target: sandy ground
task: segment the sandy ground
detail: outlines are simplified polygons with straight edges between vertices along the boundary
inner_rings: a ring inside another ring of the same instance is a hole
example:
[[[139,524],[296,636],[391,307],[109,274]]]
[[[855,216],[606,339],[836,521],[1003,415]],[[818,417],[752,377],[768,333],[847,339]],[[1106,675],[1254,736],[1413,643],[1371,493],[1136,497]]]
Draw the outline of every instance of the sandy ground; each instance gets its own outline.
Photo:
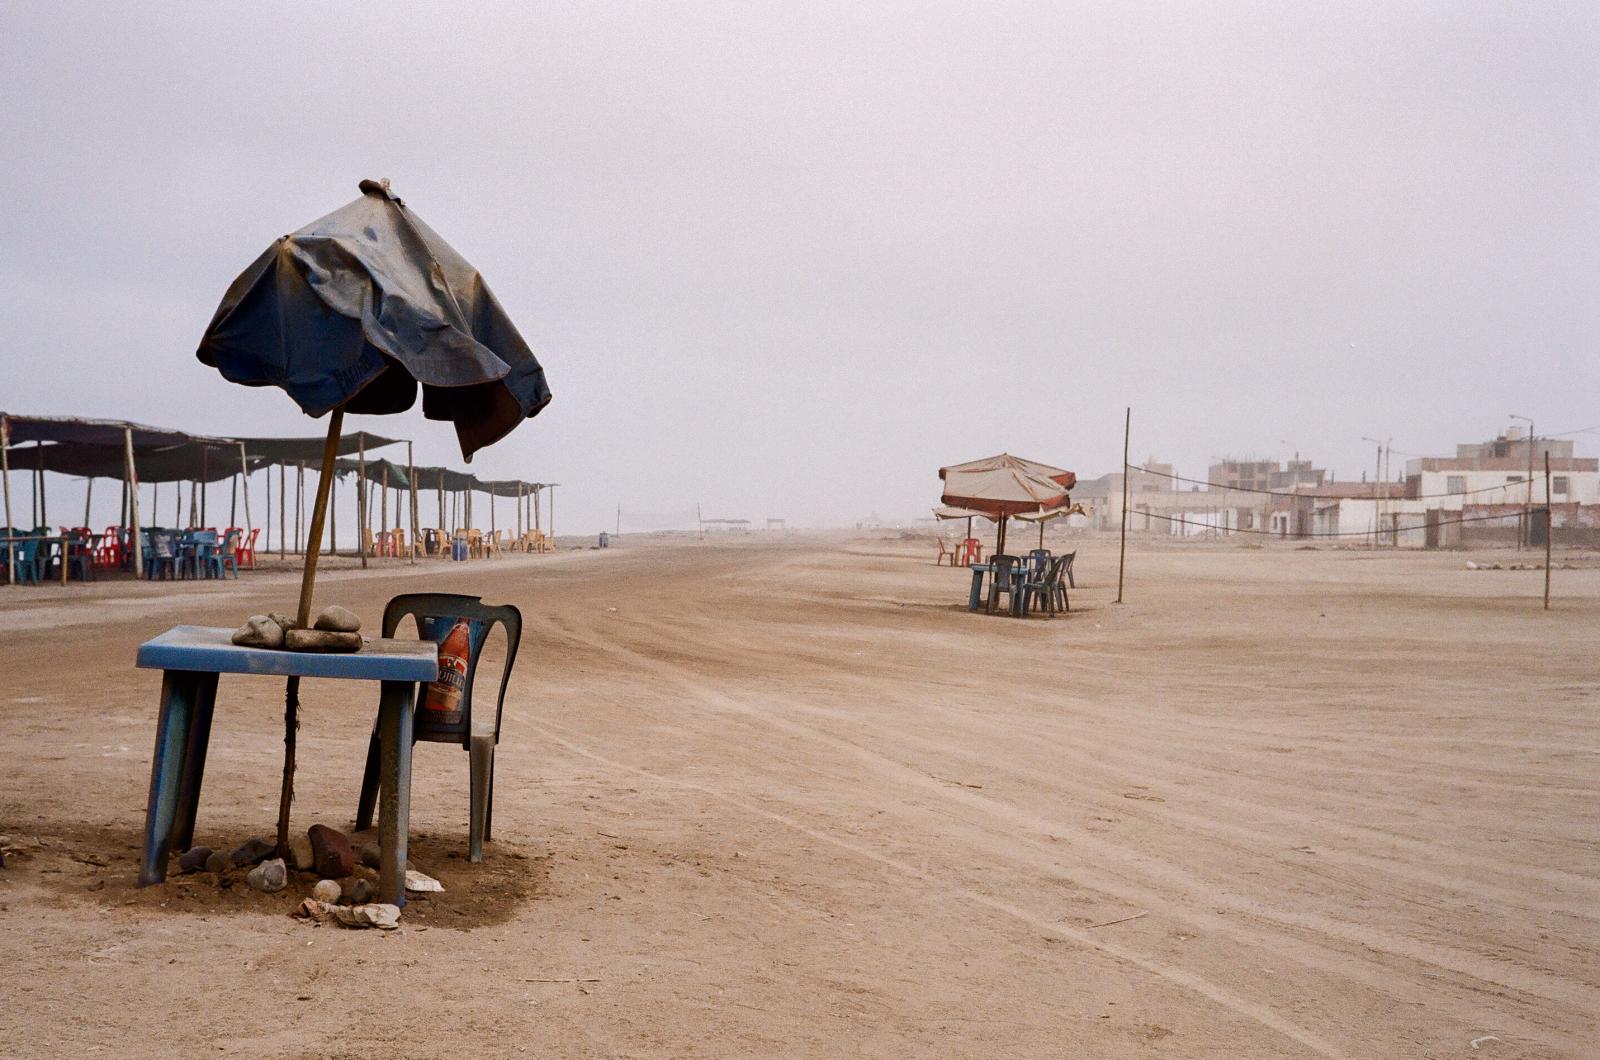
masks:
[[[519,603],[528,623],[499,751],[495,841],[483,867],[466,864],[467,758],[458,747],[419,745],[413,799],[413,860],[445,881],[447,894],[413,902],[398,933],[348,931],[290,919],[295,894],[264,896],[201,875],[134,890],[160,675],[131,667],[136,643],[179,621],[232,625],[251,611],[293,608],[294,574],[259,573],[222,585],[0,589],[0,832],[9,837],[0,890],[0,1051],[26,1056],[725,1055],[1572,1057],[1600,1055],[1600,730],[1600,570],[1558,571],[1556,610],[1540,611],[1538,573],[1464,570],[1465,556],[1134,544],[1127,605],[1115,606],[1115,543],[1084,541],[1073,615],[1022,622],[964,612],[966,573],[930,565],[931,547],[886,537],[670,543],[373,573],[330,572],[318,602],[346,602],[374,625],[388,596],[426,586]],[[224,677],[196,841],[228,846],[273,827],[280,751],[280,683]],[[375,699],[371,689],[307,683],[296,823],[350,826]]]

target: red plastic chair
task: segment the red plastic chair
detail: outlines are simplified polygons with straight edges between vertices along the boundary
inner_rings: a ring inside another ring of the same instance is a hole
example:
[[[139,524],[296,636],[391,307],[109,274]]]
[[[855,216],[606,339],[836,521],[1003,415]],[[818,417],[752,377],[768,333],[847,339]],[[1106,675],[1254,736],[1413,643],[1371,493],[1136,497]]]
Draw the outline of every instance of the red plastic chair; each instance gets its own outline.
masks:
[[[115,569],[121,566],[123,557],[122,536],[122,527],[108,525],[95,555],[95,562],[98,567]]]
[[[247,565],[249,569],[255,570],[256,541],[261,528],[254,528],[250,532],[247,540],[241,536],[236,547],[236,556],[238,564],[242,566]],[[230,528],[231,531],[239,528]]]
[[[974,562],[979,562],[981,554],[980,549],[980,542],[975,538],[967,538],[961,544],[962,553],[961,560],[961,566],[971,566]]]

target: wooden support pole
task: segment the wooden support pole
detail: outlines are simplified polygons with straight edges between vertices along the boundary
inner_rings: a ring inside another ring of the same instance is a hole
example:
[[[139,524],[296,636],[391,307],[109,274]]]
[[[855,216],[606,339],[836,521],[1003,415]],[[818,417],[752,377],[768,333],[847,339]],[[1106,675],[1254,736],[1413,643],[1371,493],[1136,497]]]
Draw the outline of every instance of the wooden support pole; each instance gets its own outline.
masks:
[[[368,529],[366,470],[364,443],[364,431],[358,435],[358,547],[362,568],[367,569],[367,554],[366,537]]]
[[[280,501],[279,505],[280,559],[286,558],[288,546],[287,509],[287,498],[286,463],[280,462]]]
[[[253,530],[253,524],[251,513],[249,490],[250,474],[244,443],[240,442],[240,455],[243,480],[243,495],[245,518],[244,537],[248,546],[248,540]]]
[[[92,491],[94,480],[93,476],[86,478],[86,485],[85,504],[83,525],[86,529],[90,526]]]
[[[387,534],[391,529],[389,522],[389,467],[387,459],[385,459],[382,470],[380,521],[380,533]]]
[[[130,534],[133,553],[133,566],[136,579],[144,577],[143,555],[137,495],[138,481],[135,461],[131,426],[124,431],[125,481],[129,485],[130,505]],[[151,504],[154,512],[154,498]]]
[[[1129,465],[1131,426],[1131,406],[1125,409],[1125,433],[1123,474],[1121,536],[1119,551],[1119,569],[1117,603],[1123,603],[1123,594],[1128,513],[1129,481]]]
[[[1543,606],[1545,610],[1550,610],[1551,573],[1554,529],[1553,524],[1553,499],[1551,491],[1551,475],[1548,447],[1544,454],[1545,483],[1546,493],[1546,540],[1544,574],[1544,593]]]
[[[413,443],[408,440],[408,471],[409,501],[408,558],[409,563],[414,566],[419,545],[420,523]]]
[[[12,522],[11,505],[11,497],[9,485],[9,419],[0,415],[0,485],[3,490],[5,523],[6,527],[7,579],[9,584],[15,584],[15,552],[13,538],[15,528]]]
[[[305,467],[304,460],[297,463],[297,482],[295,512],[295,552],[303,554],[307,546],[304,534],[304,487]]]

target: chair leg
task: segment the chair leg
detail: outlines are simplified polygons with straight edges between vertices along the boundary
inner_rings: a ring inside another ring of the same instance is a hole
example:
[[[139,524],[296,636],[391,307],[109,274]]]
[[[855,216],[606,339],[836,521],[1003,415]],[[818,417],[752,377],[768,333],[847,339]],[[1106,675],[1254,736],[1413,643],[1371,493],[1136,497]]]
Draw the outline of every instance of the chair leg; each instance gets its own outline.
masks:
[[[475,863],[483,861],[482,847],[487,816],[488,790],[492,777],[492,763],[494,748],[492,737],[473,737],[470,741],[470,804],[469,861]]]
[[[489,772],[483,830],[483,838],[486,843],[492,840],[493,798],[494,790],[495,758],[492,747],[489,757]]]
[[[371,827],[373,814],[380,787],[380,741],[378,727],[375,723],[369,742],[369,746],[355,821],[355,831],[363,831]]]

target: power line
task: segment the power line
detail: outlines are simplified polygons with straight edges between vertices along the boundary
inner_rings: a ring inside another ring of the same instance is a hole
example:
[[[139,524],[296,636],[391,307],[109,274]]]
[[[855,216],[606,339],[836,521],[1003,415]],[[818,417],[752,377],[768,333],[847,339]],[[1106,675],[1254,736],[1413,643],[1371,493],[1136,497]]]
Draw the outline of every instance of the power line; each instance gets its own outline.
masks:
[[[1221,490],[1316,500],[1334,500],[1338,501],[1379,499],[1400,500],[1438,499],[1462,496],[1526,486],[1525,480],[1455,492],[1376,498],[1365,498],[1346,495],[1328,495],[1300,492],[1271,490],[1237,486],[1162,472],[1136,465],[1127,465],[1129,470],[1137,471],[1173,480],[1202,485]]]

